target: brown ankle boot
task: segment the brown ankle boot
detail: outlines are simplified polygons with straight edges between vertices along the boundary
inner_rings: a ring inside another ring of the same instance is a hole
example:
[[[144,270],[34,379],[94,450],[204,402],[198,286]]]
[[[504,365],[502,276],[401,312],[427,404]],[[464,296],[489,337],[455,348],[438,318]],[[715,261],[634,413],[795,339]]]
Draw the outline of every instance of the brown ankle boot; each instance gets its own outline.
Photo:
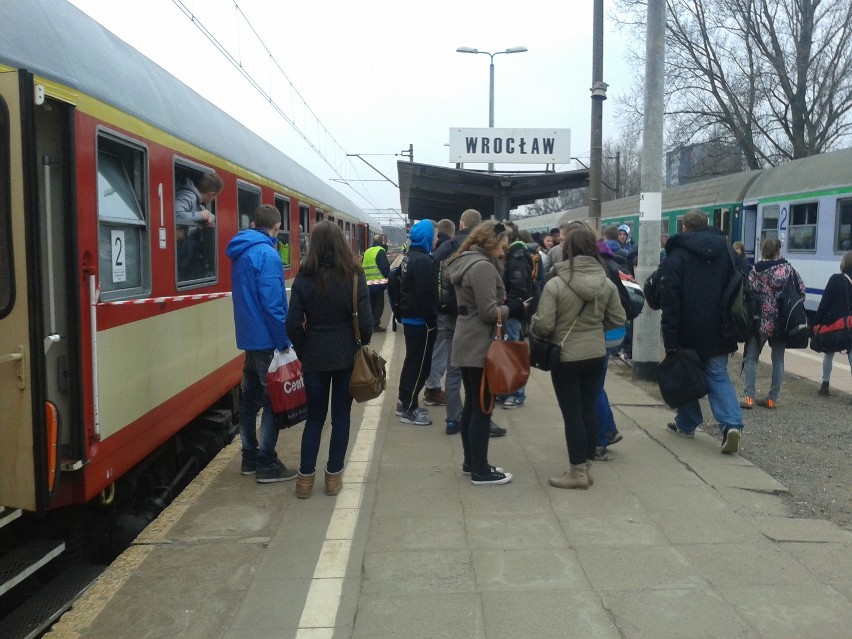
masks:
[[[586,473],[588,484],[588,486],[592,486],[594,483],[593,478],[591,474],[592,461],[587,460],[585,466]]]
[[[561,477],[549,478],[549,483],[555,487],[569,489],[587,489],[589,485],[585,464],[579,465],[571,465],[569,470]]]
[[[343,485],[342,478],[343,469],[335,473],[325,472],[325,491],[327,495],[333,496],[338,494],[341,490]]]
[[[296,496],[300,499],[306,499],[311,497],[315,479],[315,473],[313,473],[306,475],[299,472],[298,474],[296,486]]]

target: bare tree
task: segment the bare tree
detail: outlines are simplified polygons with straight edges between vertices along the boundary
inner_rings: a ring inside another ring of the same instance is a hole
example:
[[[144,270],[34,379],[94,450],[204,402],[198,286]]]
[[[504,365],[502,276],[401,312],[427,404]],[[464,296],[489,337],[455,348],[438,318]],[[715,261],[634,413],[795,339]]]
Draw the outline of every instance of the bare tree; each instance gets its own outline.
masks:
[[[668,147],[708,141],[737,145],[750,169],[829,151],[852,134],[852,4],[847,0],[667,0],[666,102]],[[614,18],[633,31],[638,43],[644,41],[644,0],[616,0]],[[619,99],[622,116],[636,124],[636,96]]]

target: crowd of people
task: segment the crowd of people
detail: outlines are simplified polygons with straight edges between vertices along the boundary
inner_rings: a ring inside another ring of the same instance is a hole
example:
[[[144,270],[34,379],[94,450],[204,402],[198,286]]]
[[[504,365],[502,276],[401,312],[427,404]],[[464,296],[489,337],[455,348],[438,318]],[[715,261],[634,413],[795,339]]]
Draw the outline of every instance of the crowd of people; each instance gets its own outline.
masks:
[[[433,424],[427,406],[445,408],[445,433],[460,436],[463,453],[462,471],[477,486],[510,483],[513,473],[489,462],[489,439],[507,434],[491,417],[492,396],[484,373],[485,356],[500,321],[509,340],[526,340],[531,334],[558,346],[559,360],[550,372],[553,391],[561,413],[567,450],[565,473],[548,480],[554,487],[586,489],[593,484],[592,462],[607,460],[607,447],[621,441],[604,386],[609,359],[627,347],[632,318],[638,313],[624,284],[632,280],[636,254],[627,225],[606,227],[600,234],[584,221],[569,221],[548,233],[534,236],[508,222],[484,220],[477,210],[464,210],[458,222],[421,220],[411,227],[405,255],[390,264],[380,235],[360,262],[352,254],[337,224],[317,222],[295,280],[288,309],[280,257],[274,247],[281,220],[276,208],[263,205],[256,210],[250,228],[238,232],[226,249],[232,262],[233,302],[238,347],[246,351],[240,408],[241,472],[265,483],[298,479],[296,495],[306,499],[312,494],[322,431],[331,406],[331,432],[325,472],[325,493],[335,496],[341,489],[350,428],[351,397],[349,383],[356,342],[352,317],[357,317],[363,344],[380,331],[386,291],[394,319],[402,326],[405,348],[394,411],[402,424],[419,427]],[[706,373],[708,400],[722,435],[722,453],[738,453],[744,424],[742,408],[777,407],[783,378],[785,341],[778,328],[777,299],[787,280],[794,276],[801,296],[806,285],[780,253],[780,241],[768,237],[761,247],[762,260],[752,266],[732,252],[723,233],[709,225],[705,213],[694,208],[683,215],[683,232],[667,238],[660,263],[666,274],[660,291],[661,329],[665,352],[694,349]],[[265,375],[275,350],[295,349],[303,368],[308,407],[298,470],[286,468],[274,452],[279,432],[265,388]],[[761,308],[759,324],[744,351],[745,392],[740,402],[728,371],[729,356],[737,350],[737,342],[723,330],[721,296],[736,270],[746,276]],[[849,302],[852,285],[852,252],[847,252],[827,287],[815,319],[827,323],[850,314]],[[679,406],[669,431],[690,439],[704,420],[698,400]],[[767,341],[772,349],[773,377],[766,397],[756,398],[757,358]],[[505,410],[523,409],[527,397],[523,388],[493,400]],[[821,394],[827,395],[833,353],[827,353]],[[255,421],[263,407],[258,439]]]

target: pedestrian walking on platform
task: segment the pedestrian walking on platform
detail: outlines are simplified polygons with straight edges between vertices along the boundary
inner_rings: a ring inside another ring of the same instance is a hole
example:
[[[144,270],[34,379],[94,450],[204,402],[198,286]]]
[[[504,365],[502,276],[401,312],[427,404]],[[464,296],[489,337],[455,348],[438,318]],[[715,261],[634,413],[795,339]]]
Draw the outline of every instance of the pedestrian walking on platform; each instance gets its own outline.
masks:
[[[368,344],[371,338],[373,321],[367,284],[364,273],[355,261],[339,226],[329,221],[321,221],[311,231],[308,253],[292,285],[290,306],[287,322],[287,329],[302,365],[308,402],[308,412],[301,440],[301,457],[296,492],[297,497],[303,499],[311,496],[323,428],[329,409],[329,397],[331,401],[331,430],[327,463],[325,467],[325,493],[334,496],[342,489],[342,477],[350,430],[351,397],[349,387],[353,363],[357,347],[353,323],[353,310],[357,311],[362,343]],[[353,281],[357,277],[357,309],[353,309]]]
[[[751,409],[755,403],[766,408],[776,409],[784,376],[784,359],[786,347],[786,341],[779,323],[779,298],[791,276],[798,285],[798,292],[804,296],[805,292],[805,284],[790,263],[780,256],[780,242],[777,237],[765,239],[761,247],[761,260],[751,268],[748,277],[754,294],[760,306],[760,321],[758,333],[747,341],[743,370],[745,381],[744,395],[741,404],[742,408]],[[766,398],[755,400],[758,363],[760,353],[768,340],[771,350],[772,373],[770,389]]]
[[[592,485],[591,466],[595,456],[598,437],[597,397],[605,360],[604,331],[625,325],[626,317],[615,284],[609,280],[599,254],[596,235],[585,224],[576,224],[563,232],[562,259],[555,267],[555,274],[546,284],[531,324],[531,333],[561,346],[559,364],[551,370],[551,379],[563,419],[570,468],[560,477],[550,477],[549,482],[553,487],[585,489]]]
[[[731,259],[725,236],[717,229],[709,227],[706,214],[699,209],[690,209],[683,217],[684,232],[673,235],[666,242],[666,258],[661,267],[667,283],[661,289],[661,327],[664,346],[667,353],[686,348],[695,350],[705,367],[709,404],[723,436],[721,452],[730,454],[738,452],[743,426],[742,413],[733,384],[728,373],[728,356],[737,350],[737,342],[732,338],[722,334],[722,299],[724,290],[734,274],[735,265]],[[678,408],[674,422],[668,424],[669,430],[683,437],[692,438],[703,417],[699,401],[695,400]]]
[[[277,456],[276,449],[279,430],[266,387],[266,375],[275,350],[286,351],[292,346],[286,330],[287,302],[281,257],[275,248],[276,240],[281,224],[281,213],[272,205],[263,205],[256,209],[250,227],[239,232],[228,244],[226,253],[231,260],[232,297],[237,346],[246,352],[240,396],[239,421],[242,450],[241,474],[247,475],[255,474],[257,483],[270,483],[290,480],[296,478],[296,471],[287,469]],[[261,420],[259,441],[256,432],[256,417],[262,406],[263,410]]]
[[[505,225],[487,220],[472,230],[448,264],[448,272],[454,287],[458,312],[451,354],[451,365],[460,368],[465,395],[460,424],[460,429],[464,456],[462,472],[470,475],[473,485],[496,485],[508,483],[512,478],[512,474],[491,465],[488,460],[488,449],[491,423],[490,416],[483,411],[482,406],[491,403],[491,395],[486,384],[484,388],[484,397],[480,402],[480,394],[485,362],[485,356],[493,338],[498,317],[498,308],[502,318],[523,318],[526,306],[517,299],[505,304],[505,290],[501,272],[502,266],[501,259],[508,244]]]
[[[840,266],[840,272],[830,276],[814,318],[813,324],[830,325],[842,318],[852,316],[852,251],[848,251],[841,257]],[[820,395],[829,396],[830,377],[833,363],[834,352],[824,352],[822,384],[819,390]],[[852,367],[852,331],[848,331],[847,336],[847,341],[844,345],[850,367]]]

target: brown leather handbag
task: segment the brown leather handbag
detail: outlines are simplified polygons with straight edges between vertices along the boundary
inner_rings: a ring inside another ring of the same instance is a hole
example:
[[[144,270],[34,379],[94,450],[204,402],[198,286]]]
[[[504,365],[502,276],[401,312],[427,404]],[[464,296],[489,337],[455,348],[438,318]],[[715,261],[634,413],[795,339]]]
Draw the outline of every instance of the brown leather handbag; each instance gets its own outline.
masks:
[[[358,279],[357,274],[353,280],[353,322],[357,348],[354,359],[349,389],[352,397],[359,403],[373,399],[381,395],[386,387],[386,361],[371,348],[367,345],[362,345],[360,327],[358,319],[358,310],[357,289]]]
[[[503,328],[501,306],[497,305],[497,320],[495,336],[486,354],[480,392],[480,406],[484,414],[491,415],[493,411],[496,395],[512,394],[526,385],[530,372],[530,357],[527,343],[519,341],[507,341],[504,335]],[[489,394],[489,404],[485,405],[486,394]]]

